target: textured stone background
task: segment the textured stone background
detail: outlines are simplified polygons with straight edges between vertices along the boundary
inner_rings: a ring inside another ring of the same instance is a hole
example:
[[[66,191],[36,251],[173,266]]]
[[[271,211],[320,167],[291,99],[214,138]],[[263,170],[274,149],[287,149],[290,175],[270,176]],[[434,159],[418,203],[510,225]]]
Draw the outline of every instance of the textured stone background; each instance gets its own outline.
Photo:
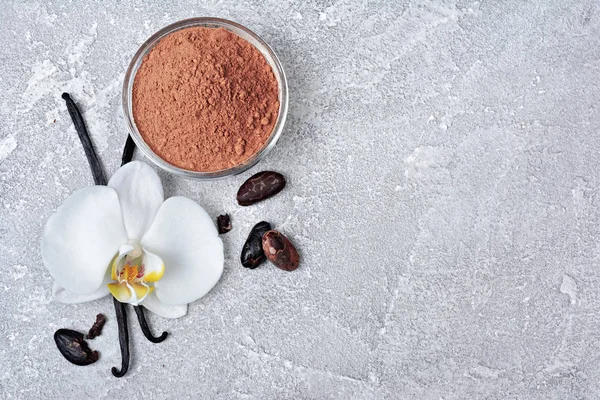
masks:
[[[595,1],[463,1],[435,2],[267,1],[142,2],[113,0],[100,2],[0,2],[0,27],[0,391],[3,398],[176,398],[256,399],[493,398],[594,399],[600,396],[599,192],[600,130],[600,5]],[[94,141],[109,175],[117,169],[126,131],[119,100],[125,67],[140,44],[157,29],[182,18],[209,15],[232,19],[251,28],[275,48],[288,74],[291,94],[289,119],[282,140],[264,162],[245,175],[211,183],[188,181],[161,173],[168,195],[186,195],[200,202],[212,216],[229,211],[235,229],[225,237],[226,263],[223,279],[208,296],[191,305],[188,316],[177,321],[151,316],[153,330],[168,330],[172,337],[157,346],[146,341],[132,323],[132,369],[126,379],[113,378],[109,369],[120,362],[111,298],[70,307],[51,301],[51,279],[41,263],[39,245],[44,221],[71,192],[92,182],[87,163],[59,94],[68,90],[82,107]],[[250,227],[264,218],[294,239],[304,260],[298,272],[286,273],[266,264],[253,272],[240,267],[237,256]],[[99,311],[110,316],[103,335],[92,343],[101,353],[101,361],[86,368],[69,365],[55,349],[51,336],[58,327],[88,328]],[[290,185],[279,197],[247,209],[233,201],[239,184],[252,173],[268,167],[283,172]]]

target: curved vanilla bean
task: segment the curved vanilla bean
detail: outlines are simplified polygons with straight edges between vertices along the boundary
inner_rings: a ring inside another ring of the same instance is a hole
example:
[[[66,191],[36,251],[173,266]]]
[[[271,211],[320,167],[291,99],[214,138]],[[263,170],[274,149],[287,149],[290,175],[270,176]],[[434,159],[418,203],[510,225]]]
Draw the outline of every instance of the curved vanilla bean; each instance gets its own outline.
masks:
[[[78,108],[68,93],[64,92],[62,97],[65,101],[76,131],[82,144],[92,172],[94,181],[96,185],[106,185],[107,181],[98,157],[95,151],[85,125],[83,118]]]
[[[145,317],[144,310],[144,306],[134,306],[134,309],[137,315],[138,320],[142,331],[144,335],[150,342],[155,343],[159,343],[165,340],[169,333],[165,331],[158,337],[153,336],[149,328]]]
[[[125,305],[113,297],[113,301],[115,309],[118,325],[120,348],[122,356],[122,361],[120,370],[115,367],[112,367],[111,372],[116,377],[122,377],[128,372],[130,358],[129,347],[127,319],[127,315]]]
[[[106,185],[107,181],[92,143],[86,128],[81,114],[76,105],[68,93],[63,93],[62,97],[66,102],[68,110],[85,152],[93,175],[94,181],[96,185]],[[112,372],[115,377],[123,377],[128,370],[130,357],[129,350],[128,330],[125,305],[113,297],[115,312],[118,324],[119,338],[122,357],[122,364],[120,372],[116,367],[112,367]],[[131,151],[130,158],[133,152]]]

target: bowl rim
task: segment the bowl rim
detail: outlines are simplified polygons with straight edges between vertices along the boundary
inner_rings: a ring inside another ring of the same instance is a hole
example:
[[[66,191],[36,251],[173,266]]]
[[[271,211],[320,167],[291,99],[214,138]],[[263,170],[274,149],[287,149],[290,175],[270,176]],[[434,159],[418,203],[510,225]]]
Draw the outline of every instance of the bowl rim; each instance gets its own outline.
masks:
[[[254,32],[240,24],[229,20],[213,17],[196,17],[178,21],[164,27],[153,34],[139,47],[128,66],[123,83],[122,94],[122,102],[123,112],[129,132],[136,145],[149,160],[162,169],[173,174],[196,180],[213,180],[243,173],[254,166],[265,157],[275,145],[282,133],[287,116],[288,106],[288,88],[286,75],[279,59],[271,47]],[[276,122],[270,135],[264,146],[249,159],[242,163],[223,170],[207,172],[189,170],[173,165],[156,154],[144,140],[138,130],[133,117],[132,104],[132,92],[136,73],[144,58],[153,47],[163,38],[174,32],[184,29],[197,26],[215,28],[224,28],[252,44],[263,56],[272,69],[278,83],[278,90],[279,110]]]

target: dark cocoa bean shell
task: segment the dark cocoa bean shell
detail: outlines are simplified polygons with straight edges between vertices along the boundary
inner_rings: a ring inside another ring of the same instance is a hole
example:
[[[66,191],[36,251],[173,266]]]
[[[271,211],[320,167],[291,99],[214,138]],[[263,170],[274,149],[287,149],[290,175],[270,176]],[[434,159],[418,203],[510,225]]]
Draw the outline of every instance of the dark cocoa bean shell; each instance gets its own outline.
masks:
[[[254,225],[242,249],[241,256],[241,262],[244,267],[247,268],[253,269],[259,266],[266,258],[263,249],[262,242],[262,238],[265,232],[271,230],[271,226],[268,222],[262,221]]]
[[[87,335],[88,340],[89,339],[93,339],[98,336],[102,334],[102,330],[106,321],[106,317],[102,314],[97,314],[96,320],[92,327],[90,329]]]
[[[224,234],[229,232],[232,228],[231,222],[229,214],[225,214],[223,215],[219,215],[217,218],[217,223],[218,233],[220,234]]]
[[[286,236],[275,230],[270,230],[263,235],[262,242],[263,250],[267,258],[277,267],[286,271],[292,271],[297,269],[299,264],[299,255],[296,249]]]
[[[84,335],[82,333],[68,329],[58,329],[53,336],[58,349],[67,360],[73,364],[83,366],[91,364],[98,360],[99,356],[97,351],[92,351],[84,339]]]
[[[252,176],[242,184],[237,194],[237,200],[239,205],[244,206],[248,206],[271,197],[283,190],[286,185],[286,181],[283,175],[279,173],[271,171],[263,171]]]

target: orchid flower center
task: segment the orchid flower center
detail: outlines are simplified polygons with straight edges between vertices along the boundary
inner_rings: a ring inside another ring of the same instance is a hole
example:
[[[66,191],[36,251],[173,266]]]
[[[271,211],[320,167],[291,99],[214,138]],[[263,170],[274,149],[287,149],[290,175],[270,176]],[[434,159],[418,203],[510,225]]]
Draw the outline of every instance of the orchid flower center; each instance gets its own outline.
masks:
[[[158,256],[143,249],[139,242],[131,240],[126,244],[121,246],[118,253],[113,260],[111,268],[111,278],[114,281],[108,284],[108,288],[115,298],[121,302],[136,305],[140,304],[154,289],[154,283],[160,280],[163,276],[165,267],[163,261]]]

